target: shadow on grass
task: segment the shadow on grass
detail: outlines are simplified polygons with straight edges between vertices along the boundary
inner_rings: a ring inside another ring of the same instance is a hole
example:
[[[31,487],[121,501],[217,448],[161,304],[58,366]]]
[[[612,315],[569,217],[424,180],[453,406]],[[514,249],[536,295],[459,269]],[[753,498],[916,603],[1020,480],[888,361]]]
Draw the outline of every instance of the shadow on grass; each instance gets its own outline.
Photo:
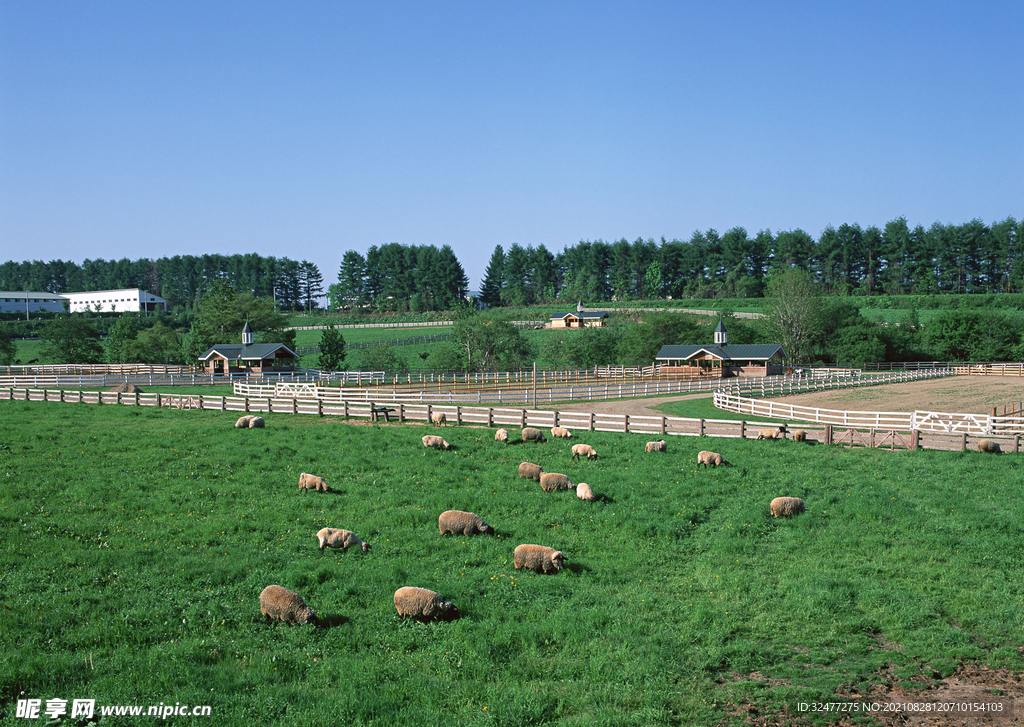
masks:
[[[349,618],[341,615],[331,615],[319,619],[316,627],[320,629],[327,629],[332,628],[346,624],[349,620]]]

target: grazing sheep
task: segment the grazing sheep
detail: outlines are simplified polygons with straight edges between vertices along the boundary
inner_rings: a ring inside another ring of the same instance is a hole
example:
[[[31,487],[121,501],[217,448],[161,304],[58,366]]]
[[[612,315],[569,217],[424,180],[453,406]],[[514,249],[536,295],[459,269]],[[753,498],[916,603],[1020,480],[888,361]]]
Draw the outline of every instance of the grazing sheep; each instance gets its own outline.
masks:
[[[346,551],[348,547],[359,545],[364,552],[368,552],[370,545],[359,538],[351,531],[343,529],[327,528],[320,529],[316,535],[319,542],[319,548],[322,552],[326,547],[333,548],[341,548]]]
[[[561,552],[548,547],[534,544],[520,544],[514,550],[514,565],[517,570],[524,567],[539,573],[556,573],[563,568],[564,557]]]
[[[502,428],[497,430],[495,434],[495,440],[507,444],[509,439],[509,435],[506,429]]]
[[[550,430],[553,438],[571,438],[572,434],[570,430],[562,427],[554,427]]]
[[[667,444],[666,440],[659,440],[646,443],[645,452],[667,452]]]
[[[786,438],[786,425],[780,425],[776,428],[763,428],[758,430],[758,436],[755,438],[759,440],[763,439],[767,440],[784,439]]]
[[[580,457],[584,456],[589,459],[597,460],[597,454],[592,446],[585,444],[577,444],[572,446],[572,459],[577,461]]]
[[[727,462],[720,454],[708,451],[699,451],[697,459],[698,466],[702,465],[707,466],[732,466],[731,463]]]
[[[249,428],[251,420],[255,418],[253,415],[244,415],[237,420],[235,424],[235,428]]]
[[[566,489],[573,489],[573,484],[570,479],[565,474],[543,472],[540,476],[540,485],[545,492],[549,492]]]
[[[806,442],[806,434],[805,430],[799,429],[793,432],[793,437],[794,441],[799,442]]]
[[[423,445],[428,448],[437,448],[446,450],[450,450],[452,447],[449,443],[440,436],[430,435],[424,435],[422,438]]]
[[[544,472],[540,466],[529,462],[524,462],[519,465],[518,471],[519,477],[524,478],[532,479],[536,481],[540,481],[541,476]]]
[[[405,618],[410,616],[422,620],[430,620],[434,619],[451,620],[458,617],[458,609],[449,602],[442,600],[440,594],[431,590],[415,587],[401,587],[394,593],[394,603],[400,617]]]
[[[255,416],[249,421],[248,428],[265,428],[265,423],[264,418],[259,416]]]
[[[430,421],[432,425],[436,427],[438,426],[447,425],[447,421],[445,413],[441,412],[431,412],[430,417]]]
[[[989,439],[980,439],[977,444],[978,451],[984,453],[1001,453],[1001,449],[999,443]]]
[[[523,441],[533,441],[542,443],[547,441],[546,439],[541,431],[535,428],[527,427],[522,429],[521,437]]]
[[[268,585],[260,594],[261,613],[269,620],[278,619],[286,623],[309,624],[317,624],[317,618],[314,610],[305,604],[300,595],[278,585]]]
[[[298,483],[298,489],[313,489],[319,492],[319,491],[328,492],[330,489],[326,482],[321,477],[306,473],[301,473]]]
[[[449,510],[440,514],[438,523],[440,534],[458,534],[472,535],[479,534],[494,534],[494,528],[484,521],[477,515],[471,512],[456,510]]]
[[[770,504],[770,509],[772,517],[786,517],[805,512],[804,502],[801,498],[789,497],[777,497],[772,500]]]
[[[590,486],[586,483],[581,482],[577,485],[576,490],[577,497],[582,500],[593,501],[596,499]]]

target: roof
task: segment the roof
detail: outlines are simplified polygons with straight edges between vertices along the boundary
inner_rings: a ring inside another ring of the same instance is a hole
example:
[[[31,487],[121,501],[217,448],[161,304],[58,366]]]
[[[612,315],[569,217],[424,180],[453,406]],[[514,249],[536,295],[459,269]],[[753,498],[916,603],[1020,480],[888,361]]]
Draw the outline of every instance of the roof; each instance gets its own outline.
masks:
[[[779,352],[785,358],[785,352],[780,344],[730,344],[725,346],[707,345],[666,345],[661,348],[656,356],[656,360],[666,359],[677,360],[687,360],[702,352],[725,361],[738,360],[766,360],[772,358]]]
[[[727,333],[724,325],[724,321],[721,317],[713,333]]]
[[[40,300],[64,300],[64,296],[44,291],[0,291],[0,298],[24,298]]]
[[[199,360],[206,361],[215,354],[230,361],[245,360],[261,360],[275,358],[278,351],[283,348],[291,357],[298,358],[296,354],[283,344],[277,343],[265,343],[261,344],[252,344],[247,346],[239,344],[216,344],[199,357]]]
[[[610,316],[607,311],[595,311],[581,312],[571,311],[573,312],[559,313],[554,313],[550,316],[552,320],[559,319],[564,319],[568,317],[574,317],[583,319],[592,318],[602,318]]]

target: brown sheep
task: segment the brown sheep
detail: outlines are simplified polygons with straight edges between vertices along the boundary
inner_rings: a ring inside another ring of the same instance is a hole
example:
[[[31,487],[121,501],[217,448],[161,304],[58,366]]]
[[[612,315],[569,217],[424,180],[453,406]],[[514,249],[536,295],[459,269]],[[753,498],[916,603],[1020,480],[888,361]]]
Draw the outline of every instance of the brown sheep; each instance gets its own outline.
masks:
[[[586,483],[581,482],[577,485],[576,492],[578,498],[582,500],[591,501],[595,501],[595,497],[591,487]]]
[[[320,529],[316,535],[319,542],[319,548],[322,552],[325,548],[341,548],[346,551],[348,547],[359,545],[364,552],[369,552],[370,545],[359,538],[351,531],[343,529],[327,528]]]
[[[429,448],[435,448],[448,450],[452,449],[452,447],[446,440],[439,436],[431,435],[424,435],[422,438],[423,446]]]
[[[572,434],[570,430],[562,427],[554,427],[550,430],[553,438],[572,438]]]
[[[769,440],[782,439],[786,438],[786,425],[780,425],[776,428],[763,428],[758,430],[758,436],[755,438],[759,440],[764,439]]]
[[[770,504],[770,512],[773,517],[787,517],[805,512],[804,502],[801,498],[791,497],[777,497],[772,500]]]
[[[697,459],[698,466],[702,465],[707,466],[732,466],[731,463],[727,462],[720,454],[708,451],[699,451]]]
[[[524,568],[543,574],[556,573],[563,568],[564,557],[562,553],[551,548],[534,544],[520,544],[514,550],[514,567],[518,570]]]
[[[524,462],[519,465],[518,471],[519,477],[523,478],[532,479],[539,482],[541,477],[544,472],[540,466],[529,462]]]
[[[984,453],[1001,453],[1001,448],[998,442],[988,439],[982,439],[977,442],[978,451]]]
[[[441,426],[447,426],[447,419],[445,413],[441,412],[431,412],[430,417],[430,421],[432,425],[436,427]]]
[[[394,603],[399,616],[403,618],[410,617],[421,620],[451,620],[458,617],[458,609],[449,602],[443,600],[437,592],[426,589],[414,587],[400,587],[394,594]]]
[[[497,430],[495,434],[495,441],[498,441],[507,444],[509,439],[509,435],[506,429],[502,428]]]
[[[522,429],[521,437],[523,441],[532,441],[540,443],[546,442],[546,439],[541,431],[535,428],[527,427]]]
[[[321,477],[306,473],[301,473],[298,482],[298,489],[313,489],[319,492],[319,491],[328,492],[330,489],[326,482]]]
[[[564,474],[543,472],[540,477],[540,485],[545,492],[549,492],[566,489],[573,489],[573,484],[569,478]]]
[[[585,444],[577,444],[572,446],[572,460],[577,460],[581,457],[584,456],[589,459],[596,460],[598,456],[596,452],[592,446]]]
[[[802,429],[798,429],[793,432],[793,440],[797,442],[805,442],[807,438],[806,432]]]
[[[466,535],[485,534],[494,534],[494,528],[480,518],[475,513],[457,510],[449,510],[440,514],[438,523],[440,534],[462,534]]]
[[[286,623],[309,624],[317,624],[317,618],[314,610],[307,606],[300,595],[278,585],[268,585],[260,594],[261,613],[269,620],[278,619]]]
[[[648,442],[645,447],[645,452],[667,452],[667,444],[666,440],[660,440],[658,441]]]

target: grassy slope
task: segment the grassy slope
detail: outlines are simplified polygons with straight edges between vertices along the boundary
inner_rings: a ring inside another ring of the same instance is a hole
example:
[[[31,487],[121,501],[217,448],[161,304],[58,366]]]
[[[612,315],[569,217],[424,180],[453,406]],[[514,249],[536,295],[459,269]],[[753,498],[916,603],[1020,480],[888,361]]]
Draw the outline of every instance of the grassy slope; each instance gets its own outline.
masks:
[[[13,715],[15,696],[97,699],[99,704],[211,703],[218,724],[603,724],[709,724],[722,718],[725,703],[747,698],[770,710],[785,702],[818,701],[891,662],[907,678],[926,665],[946,675],[962,657],[1022,670],[1023,576],[1019,459],[964,453],[890,453],[751,441],[672,439],[668,455],[642,455],[642,438],[607,433],[579,434],[603,455],[597,462],[569,463],[568,442],[502,447],[489,429],[453,428],[444,432],[456,451],[424,450],[421,426],[353,426],[311,418],[274,415],[265,430],[233,430],[231,413],[0,402],[0,509],[5,584],[0,620],[0,710]],[[390,599],[401,585],[432,587],[454,601],[465,617],[451,624],[402,623]],[[257,594],[271,582],[298,590],[326,622],[325,629],[262,623]],[[568,493],[547,494],[514,473],[524,458],[590,483],[601,501],[586,505]],[[562,548],[571,567],[556,576],[532,576],[512,569],[511,549],[522,541]],[[439,537],[436,515],[448,508],[474,510],[496,527],[501,537]],[[326,525],[350,528],[373,545],[371,553],[318,552],[313,534]],[[781,494],[805,497],[809,513],[785,522],[768,517],[767,502]],[[695,451],[711,445],[739,466],[696,472]],[[302,470],[323,474],[335,490],[330,494],[298,493],[295,484]],[[754,671],[783,681],[776,687],[744,677]]]

